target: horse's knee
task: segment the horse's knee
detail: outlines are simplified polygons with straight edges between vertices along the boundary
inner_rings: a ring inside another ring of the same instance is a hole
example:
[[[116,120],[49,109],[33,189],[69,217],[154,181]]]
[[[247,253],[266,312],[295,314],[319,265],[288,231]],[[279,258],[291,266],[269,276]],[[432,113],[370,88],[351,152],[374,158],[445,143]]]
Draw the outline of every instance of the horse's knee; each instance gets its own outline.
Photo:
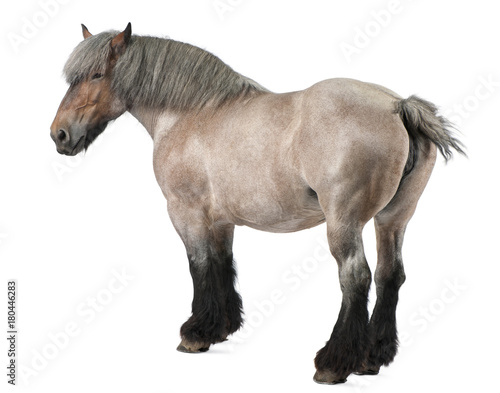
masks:
[[[374,280],[377,287],[383,287],[390,286],[397,290],[403,285],[406,280],[406,276],[402,260],[401,259],[397,259],[391,263],[382,263],[378,265],[375,274]]]
[[[342,290],[346,292],[367,292],[370,286],[372,277],[370,269],[366,261],[364,253],[360,230],[337,229],[339,230],[332,230],[328,233],[330,249],[339,266],[339,278]]]
[[[406,276],[402,261],[396,267],[393,272],[393,281],[397,287],[398,288],[399,288],[403,285],[406,280]]]
[[[390,286],[399,289],[405,281],[406,277],[401,252],[404,235],[404,226],[400,229],[391,227],[385,228],[376,221],[377,238],[378,256],[378,261],[375,276],[375,282],[377,286]]]
[[[339,277],[342,290],[345,293],[360,293],[364,294],[368,292],[372,278],[370,269],[364,257],[348,261],[341,267]]]

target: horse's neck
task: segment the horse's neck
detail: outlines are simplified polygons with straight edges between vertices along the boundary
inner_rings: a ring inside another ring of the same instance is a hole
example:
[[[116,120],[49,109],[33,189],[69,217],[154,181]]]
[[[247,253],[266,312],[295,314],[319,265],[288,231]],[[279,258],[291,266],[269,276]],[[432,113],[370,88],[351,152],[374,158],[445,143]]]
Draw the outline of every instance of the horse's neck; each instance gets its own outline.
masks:
[[[218,110],[217,104],[212,101],[207,103],[202,109],[194,109],[191,111],[187,111],[168,109],[159,109],[146,106],[136,106],[129,108],[129,112],[144,126],[154,141],[159,140],[160,137],[168,133],[176,123],[185,120],[189,121],[194,116],[210,116]],[[238,97],[230,104],[247,101],[258,95],[271,93],[267,90],[263,88],[243,93]]]
[[[180,115],[169,110],[159,111],[150,109],[152,108],[138,107],[140,108],[131,108],[129,111],[146,129],[154,141],[161,135],[168,132],[179,119]]]

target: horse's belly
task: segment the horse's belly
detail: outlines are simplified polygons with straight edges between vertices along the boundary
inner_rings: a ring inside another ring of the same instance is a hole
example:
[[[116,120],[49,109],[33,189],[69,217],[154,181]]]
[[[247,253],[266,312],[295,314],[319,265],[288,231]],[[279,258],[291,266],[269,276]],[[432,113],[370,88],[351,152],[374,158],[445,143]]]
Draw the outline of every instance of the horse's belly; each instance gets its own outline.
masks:
[[[316,195],[311,195],[302,190],[291,191],[276,198],[269,198],[269,195],[261,195],[253,193],[246,194],[246,197],[241,198],[241,193],[237,201],[233,202],[230,197],[226,199],[223,207],[224,213],[227,219],[237,225],[245,225],[257,229],[272,232],[293,232],[313,227],[324,222],[325,218],[317,199]]]
[[[243,219],[239,219],[238,222],[235,222],[236,225],[245,225],[252,228],[269,232],[281,233],[285,233],[298,231],[311,228],[325,222],[325,218],[322,212],[316,216],[296,218],[292,218],[288,220],[284,220],[261,222],[251,222]]]

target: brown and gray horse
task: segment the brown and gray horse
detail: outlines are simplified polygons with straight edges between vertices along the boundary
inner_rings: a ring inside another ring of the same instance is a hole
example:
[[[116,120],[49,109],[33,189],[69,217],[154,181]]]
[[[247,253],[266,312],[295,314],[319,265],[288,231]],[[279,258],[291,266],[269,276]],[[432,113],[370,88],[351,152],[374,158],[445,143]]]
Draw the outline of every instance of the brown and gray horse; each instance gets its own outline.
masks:
[[[123,32],[108,31],[94,36],[82,25],[84,40],[75,48],[64,69],[69,88],[50,129],[59,154],[74,155],[87,148],[111,121],[128,111],[142,123],[154,140],[154,169],[157,180],[168,202],[169,215],[186,248],[194,287],[191,317],[181,326],[180,352],[203,352],[239,329],[242,324],[242,301],[234,286],[236,277],[232,251],[235,224],[272,232],[291,232],[309,228],[325,222],[330,249],[338,265],[340,283],[343,295],[340,312],[329,341],[317,354],[315,381],[330,384],[344,382],[350,373],[376,374],[381,366],[391,363],[397,351],[396,310],[399,289],[405,280],[401,251],[406,226],[413,214],[433,168],[438,149],[447,160],[454,150],[463,153],[460,142],[451,134],[449,122],[438,114],[434,105],[415,96],[404,99],[382,86],[348,79],[334,79],[323,81],[299,92],[276,94],[234,71],[215,56],[199,48],[169,39],[131,35],[130,23]],[[372,277],[363,252],[362,228],[374,217],[377,239],[378,259],[375,277],[377,300],[370,319],[367,308],[367,299]]]

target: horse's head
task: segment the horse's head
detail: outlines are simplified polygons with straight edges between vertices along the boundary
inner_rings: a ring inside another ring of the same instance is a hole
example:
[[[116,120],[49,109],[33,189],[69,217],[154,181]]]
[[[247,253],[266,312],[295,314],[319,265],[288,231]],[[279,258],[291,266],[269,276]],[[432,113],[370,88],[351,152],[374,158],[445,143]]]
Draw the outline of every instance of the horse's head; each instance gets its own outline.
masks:
[[[55,118],[51,126],[51,136],[55,143],[59,153],[69,155],[75,155],[89,146],[106,127],[109,121],[114,120],[127,110],[126,104],[119,99],[112,89],[112,74],[116,62],[126,49],[131,37],[131,27],[130,22],[124,31],[115,35],[108,40],[104,42],[91,34],[84,25],[82,25],[84,41],[76,48],[65,67],[66,76],[70,86],[60,105]],[[91,51],[100,51],[100,53],[91,53]],[[98,46],[106,45],[102,48]]]

